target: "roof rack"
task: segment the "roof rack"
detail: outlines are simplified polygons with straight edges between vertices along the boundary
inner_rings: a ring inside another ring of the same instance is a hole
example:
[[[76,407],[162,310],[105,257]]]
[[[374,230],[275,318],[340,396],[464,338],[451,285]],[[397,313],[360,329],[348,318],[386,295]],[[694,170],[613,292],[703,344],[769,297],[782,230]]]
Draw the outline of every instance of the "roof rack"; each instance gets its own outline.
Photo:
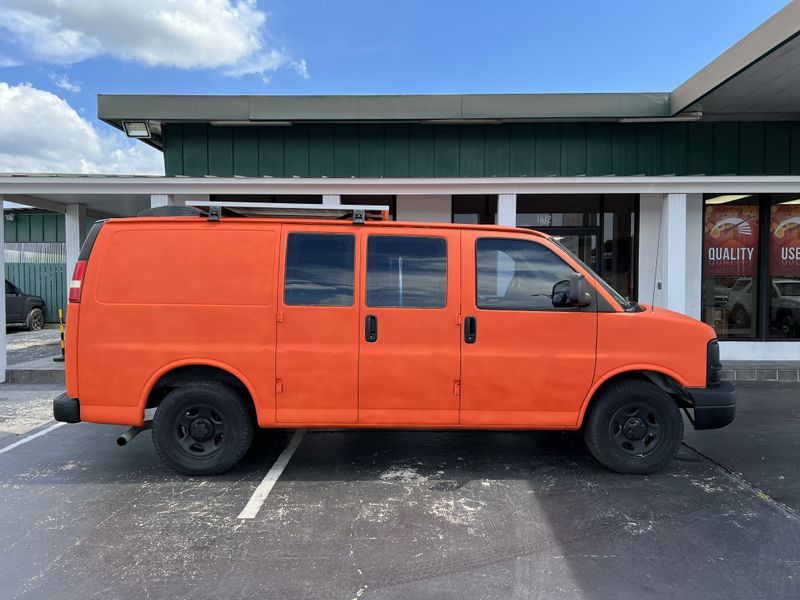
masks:
[[[204,207],[209,221],[219,221],[222,216],[249,217],[281,217],[335,219],[345,219],[352,218],[353,224],[362,224],[367,220],[387,220],[389,207],[381,205],[334,205],[279,203],[216,201],[191,200],[186,202],[186,207]]]

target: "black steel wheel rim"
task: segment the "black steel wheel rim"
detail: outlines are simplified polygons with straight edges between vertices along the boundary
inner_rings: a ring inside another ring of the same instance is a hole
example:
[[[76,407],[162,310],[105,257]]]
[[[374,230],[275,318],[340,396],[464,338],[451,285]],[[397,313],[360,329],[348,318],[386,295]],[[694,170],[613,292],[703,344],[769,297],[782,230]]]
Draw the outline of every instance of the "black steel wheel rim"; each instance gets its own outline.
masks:
[[[664,436],[663,427],[664,419],[662,415],[646,403],[633,401],[626,404],[617,410],[613,415],[609,424],[609,435],[612,442],[618,450],[632,457],[645,457],[656,451],[660,446]]]
[[[173,433],[177,447],[185,454],[193,458],[207,458],[220,452],[223,448],[228,435],[228,428],[223,414],[213,407],[206,404],[197,403],[186,408],[176,417]]]

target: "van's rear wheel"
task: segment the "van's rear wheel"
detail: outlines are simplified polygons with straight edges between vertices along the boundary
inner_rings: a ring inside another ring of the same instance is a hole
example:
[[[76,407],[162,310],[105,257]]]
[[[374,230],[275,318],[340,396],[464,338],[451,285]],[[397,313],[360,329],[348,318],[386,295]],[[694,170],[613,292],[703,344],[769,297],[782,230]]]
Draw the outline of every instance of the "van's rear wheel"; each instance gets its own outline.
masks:
[[[173,390],[166,395],[158,407],[153,420],[153,440],[156,450],[163,461],[178,472],[188,475],[214,475],[226,472],[238,463],[247,451],[252,441],[254,429],[253,419],[242,397],[232,388],[223,384],[198,382],[184,385]]]
[[[642,474],[656,472],[664,469],[674,456],[683,438],[683,421],[678,406],[668,394],[654,384],[637,380],[628,380],[610,385],[590,406],[584,424],[584,438],[589,449],[598,461],[608,468],[617,472]]]

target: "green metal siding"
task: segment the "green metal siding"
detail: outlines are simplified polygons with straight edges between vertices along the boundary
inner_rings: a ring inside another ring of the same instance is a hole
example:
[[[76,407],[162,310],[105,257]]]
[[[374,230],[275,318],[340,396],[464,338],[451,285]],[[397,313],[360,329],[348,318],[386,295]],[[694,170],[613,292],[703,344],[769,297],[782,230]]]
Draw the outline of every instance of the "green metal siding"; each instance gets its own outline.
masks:
[[[5,278],[17,285],[24,293],[41,296],[45,303],[46,322],[58,323],[58,308],[62,309],[66,318],[67,297],[66,268],[65,263],[5,263]]]
[[[170,124],[165,125],[165,166],[167,175],[221,176],[326,177],[453,177],[653,175],[763,175],[800,174],[800,124],[792,122],[702,122],[694,123],[527,123],[492,125],[359,124],[299,124],[287,127],[218,127],[200,123]]]

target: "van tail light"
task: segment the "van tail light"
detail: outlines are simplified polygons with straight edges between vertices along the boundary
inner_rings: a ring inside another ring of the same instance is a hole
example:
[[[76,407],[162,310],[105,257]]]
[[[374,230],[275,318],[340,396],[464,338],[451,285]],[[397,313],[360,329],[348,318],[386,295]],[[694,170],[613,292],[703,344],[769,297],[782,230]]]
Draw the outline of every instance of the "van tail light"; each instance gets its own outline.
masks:
[[[87,265],[87,260],[78,260],[75,265],[71,282],[70,282],[68,298],[69,303],[81,303],[82,287]]]

